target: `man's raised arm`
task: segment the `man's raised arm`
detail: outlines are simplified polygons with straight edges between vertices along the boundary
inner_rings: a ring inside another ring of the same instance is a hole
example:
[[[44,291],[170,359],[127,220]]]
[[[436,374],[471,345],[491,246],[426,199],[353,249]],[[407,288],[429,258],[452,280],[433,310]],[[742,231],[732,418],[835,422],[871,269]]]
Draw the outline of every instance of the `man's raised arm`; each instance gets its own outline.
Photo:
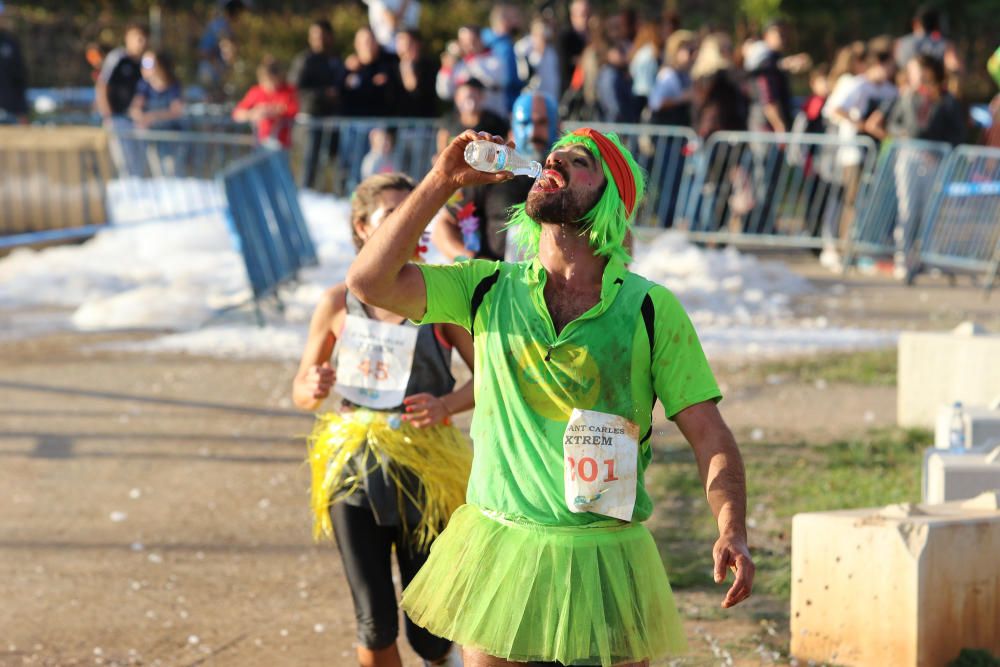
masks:
[[[503,138],[469,130],[458,136],[442,151],[431,170],[399,207],[388,216],[364,245],[348,272],[346,282],[350,291],[366,304],[386,309],[417,321],[425,315],[427,297],[423,278],[419,269],[409,262],[414,256],[422,233],[431,220],[457,189],[468,186],[503,182],[514,176],[509,172],[489,173],[480,172],[467,165],[464,159],[465,147],[474,140],[487,139],[503,145]]]

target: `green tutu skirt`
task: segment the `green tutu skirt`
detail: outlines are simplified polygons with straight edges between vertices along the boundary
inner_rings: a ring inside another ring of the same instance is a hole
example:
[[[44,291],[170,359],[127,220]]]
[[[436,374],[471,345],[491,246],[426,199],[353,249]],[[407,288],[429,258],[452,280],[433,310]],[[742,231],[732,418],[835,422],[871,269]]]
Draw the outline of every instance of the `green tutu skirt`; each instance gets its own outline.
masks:
[[[502,518],[472,505],[463,505],[453,514],[447,527],[432,546],[429,559],[403,593],[402,606],[412,621],[437,635],[497,657],[519,662],[557,661],[567,665],[610,665],[680,653],[686,648],[683,630],[664,568],[650,532],[640,523],[582,527],[553,527]]]

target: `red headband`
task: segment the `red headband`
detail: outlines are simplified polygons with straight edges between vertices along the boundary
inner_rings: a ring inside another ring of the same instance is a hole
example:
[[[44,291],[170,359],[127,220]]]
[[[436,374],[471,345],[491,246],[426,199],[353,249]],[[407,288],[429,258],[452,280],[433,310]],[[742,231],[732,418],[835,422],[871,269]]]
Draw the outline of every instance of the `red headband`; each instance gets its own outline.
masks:
[[[586,137],[591,139],[597,144],[601,157],[608,166],[625,207],[628,218],[632,215],[636,200],[636,187],[634,175],[619,147],[604,135],[590,128],[582,128],[572,132],[573,135]]]

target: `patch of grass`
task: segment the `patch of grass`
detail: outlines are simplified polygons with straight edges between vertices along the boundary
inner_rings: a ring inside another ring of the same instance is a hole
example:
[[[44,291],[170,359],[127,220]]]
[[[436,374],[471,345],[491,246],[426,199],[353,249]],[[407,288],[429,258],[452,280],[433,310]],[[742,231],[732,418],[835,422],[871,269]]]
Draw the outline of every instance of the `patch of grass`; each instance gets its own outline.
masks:
[[[962,649],[958,657],[947,665],[950,667],[1000,667],[1000,657],[995,656],[988,651],[979,649]]]
[[[754,366],[753,373],[762,382],[772,376],[790,378],[809,383],[822,380],[831,383],[845,383],[872,386],[896,386],[898,356],[896,348],[844,353],[824,354],[809,358],[798,358],[793,360],[768,362]]]
[[[894,503],[919,501],[922,452],[932,439],[929,431],[888,429],[873,431],[862,437],[820,446],[801,444],[762,444],[744,450],[748,484],[748,519],[751,544],[757,568],[756,591],[788,600],[790,592],[791,518],[795,513],[878,506]],[[711,548],[717,538],[717,527],[706,502],[693,456],[687,446],[666,448],[651,467],[646,480],[659,508],[652,528],[673,585],[678,588],[713,586]]]

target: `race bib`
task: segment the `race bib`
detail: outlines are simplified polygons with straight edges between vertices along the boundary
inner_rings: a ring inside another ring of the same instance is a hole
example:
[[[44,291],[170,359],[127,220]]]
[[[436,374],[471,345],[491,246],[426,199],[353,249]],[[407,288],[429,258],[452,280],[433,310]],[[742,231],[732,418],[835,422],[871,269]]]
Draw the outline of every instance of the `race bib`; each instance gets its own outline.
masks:
[[[411,371],[418,332],[417,328],[385,323],[354,315],[347,315],[344,329],[338,344],[335,391],[348,400],[358,405],[375,409],[393,408],[402,404]]]
[[[573,409],[564,434],[565,500],[570,511],[576,513],[591,512],[631,522],[636,494],[639,429],[637,425],[619,416],[588,410]]]

